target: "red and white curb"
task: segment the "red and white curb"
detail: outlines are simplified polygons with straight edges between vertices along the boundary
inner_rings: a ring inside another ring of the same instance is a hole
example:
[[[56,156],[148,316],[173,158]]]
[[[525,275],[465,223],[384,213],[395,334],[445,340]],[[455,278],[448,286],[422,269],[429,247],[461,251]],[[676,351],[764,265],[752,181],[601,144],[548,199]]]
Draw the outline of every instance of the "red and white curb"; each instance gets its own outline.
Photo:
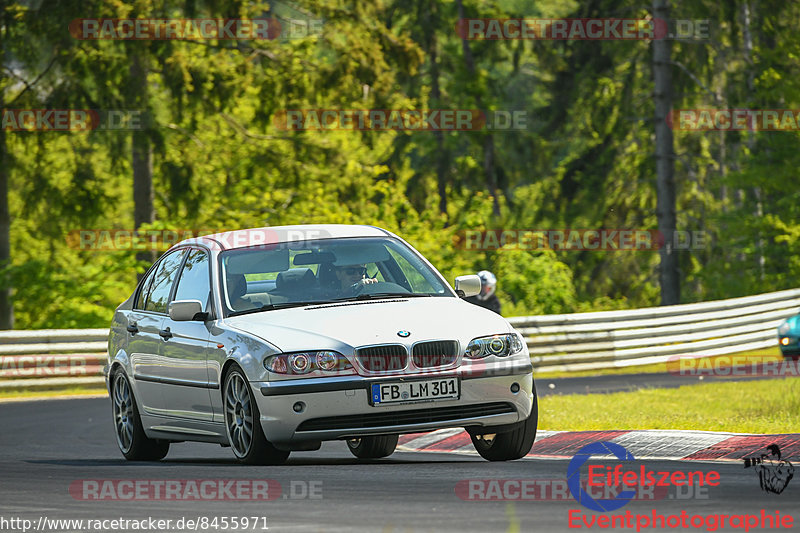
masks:
[[[800,434],[748,434],[679,430],[638,430],[634,431],[618,430],[614,431],[538,431],[536,440],[527,458],[547,458],[558,459],[571,458],[584,446],[592,442],[609,441],[622,445],[637,459],[666,460],[688,460],[708,462],[727,461],[738,461],[746,457],[758,456],[769,444],[778,444],[784,460],[800,460]],[[403,451],[438,452],[477,455],[468,434],[461,428],[439,430],[425,434],[401,435],[398,450]]]

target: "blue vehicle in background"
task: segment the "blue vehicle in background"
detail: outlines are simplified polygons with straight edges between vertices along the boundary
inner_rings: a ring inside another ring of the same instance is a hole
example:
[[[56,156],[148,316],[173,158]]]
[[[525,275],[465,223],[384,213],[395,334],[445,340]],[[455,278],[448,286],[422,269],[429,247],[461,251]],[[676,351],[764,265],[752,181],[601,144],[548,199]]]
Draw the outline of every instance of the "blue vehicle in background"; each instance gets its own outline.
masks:
[[[785,320],[777,327],[778,340],[781,351],[784,358],[796,358],[800,357],[800,313]]]

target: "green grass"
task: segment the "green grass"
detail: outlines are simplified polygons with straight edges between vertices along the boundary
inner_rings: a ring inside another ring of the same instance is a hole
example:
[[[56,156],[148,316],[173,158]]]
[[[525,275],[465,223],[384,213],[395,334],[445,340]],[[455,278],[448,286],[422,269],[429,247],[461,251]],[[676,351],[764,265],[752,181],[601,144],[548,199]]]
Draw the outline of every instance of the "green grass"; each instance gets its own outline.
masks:
[[[800,378],[791,378],[747,382],[709,383],[683,386],[675,389],[656,389],[606,394],[544,396],[539,401],[539,429],[568,431],[622,429],[685,429],[750,433],[800,433]]]
[[[562,371],[548,372],[534,370],[534,376],[539,379],[545,380],[550,378],[573,377],[580,377],[602,375],[622,375],[644,373],[664,373],[669,372],[666,362],[654,364],[608,369],[579,371],[577,372],[566,372]],[[762,358],[765,362],[771,360],[783,360],[779,347],[776,346],[771,348],[721,356],[710,357],[711,360],[733,356],[751,356]]]

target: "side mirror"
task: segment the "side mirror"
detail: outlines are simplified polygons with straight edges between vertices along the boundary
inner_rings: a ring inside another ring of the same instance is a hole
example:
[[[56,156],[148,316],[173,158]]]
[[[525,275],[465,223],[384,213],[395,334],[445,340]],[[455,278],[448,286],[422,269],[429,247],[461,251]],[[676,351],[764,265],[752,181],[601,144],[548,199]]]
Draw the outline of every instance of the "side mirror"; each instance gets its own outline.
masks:
[[[455,291],[459,297],[463,298],[473,296],[480,294],[481,288],[481,279],[478,275],[472,274],[474,275],[463,275],[455,278]]]
[[[168,310],[169,317],[175,321],[186,321],[201,320],[205,318],[206,314],[203,310],[201,302],[198,300],[177,300],[169,303]]]

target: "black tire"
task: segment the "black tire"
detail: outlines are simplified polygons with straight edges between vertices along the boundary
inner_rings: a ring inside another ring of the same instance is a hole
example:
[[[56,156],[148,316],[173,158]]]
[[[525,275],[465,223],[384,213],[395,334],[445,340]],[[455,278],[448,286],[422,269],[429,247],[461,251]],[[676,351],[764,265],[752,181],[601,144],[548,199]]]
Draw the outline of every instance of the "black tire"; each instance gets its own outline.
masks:
[[[387,435],[369,436],[353,439],[347,439],[348,450],[356,457],[362,459],[374,459],[386,457],[390,455],[395,451],[398,441],[399,435]]]
[[[535,395],[530,416],[525,420],[517,423],[513,429],[499,433],[494,434],[493,438],[488,438],[490,434],[482,435],[472,434],[471,439],[475,448],[484,459],[491,461],[506,461],[522,458],[530,452],[535,439],[538,421],[538,403]]]
[[[223,403],[225,415],[226,431],[231,448],[238,461],[244,464],[255,465],[275,465],[285,463],[291,452],[278,449],[265,438],[260,422],[260,412],[247,380],[242,371],[237,367],[232,367],[225,377],[223,391]]]
[[[165,457],[169,450],[169,441],[148,438],[145,434],[132,388],[125,373],[121,370],[112,374],[110,378],[111,386],[111,398],[112,414],[115,426],[115,434],[118,446],[124,457],[130,461],[157,461]]]

